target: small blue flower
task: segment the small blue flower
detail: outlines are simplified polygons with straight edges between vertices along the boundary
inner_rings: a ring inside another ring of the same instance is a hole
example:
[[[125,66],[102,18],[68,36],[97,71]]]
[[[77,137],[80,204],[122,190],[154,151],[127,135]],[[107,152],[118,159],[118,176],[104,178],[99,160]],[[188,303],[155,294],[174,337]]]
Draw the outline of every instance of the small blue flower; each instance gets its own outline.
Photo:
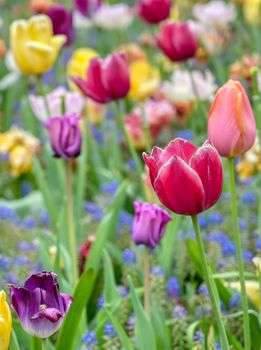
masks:
[[[86,344],[87,345],[95,345],[97,342],[97,337],[95,332],[91,331],[87,331],[84,335],[81,340],[81,342]]]
[[[230,303],[229,301],[230,308],[237,308],[241,306],[242,302],[241,293],[236,293],[232,295],[230,299]]]
[[[136,164],[134,159],[130,158],[129,160],[128,158],[127,164],[130,170],[135,171],[136,169]]]
[[[179,137],[185,139],[189,141],[192,141],[194,138],[194,132],[192,130],[186,129],[185,130],[181,130],[176,132],[176,137]]]
[[[103,211],[101,207],[97,204],[92,202],[86,201],[84,203],[84,208],[85,212],[91,215],[95,221],[100,221],[103,217]]]
[[[128,248],[124,250],[122,254],[122,259],[123,263],[128,264],[126,265],[131,265],[135,264],[137,259],[136,260],[136,255],[134,251],[129,248]]]
[[[173,310],[172,315],[175,318],[182,318],[187,316],[188,315],[188,311],[181,305],[176,305]]]
[[[255,249],[257,250],[261,250],[261,238],[259,238],[256,242]]]
[[[241,218],[238,219],[239,228],[242,230],[246,230],[248,229],[248,225],[245,219]]]
[[[121,285],[119,286],[117,286],[118,291],[121,297],[124,298],[128,295],[128,290],[125,286]]]
[[[197,342],[203,343],[204,341],[204,334],[200,331],[196,331],[194,335],[194,341]]]
[[[164,276],[165,274],[164,270],[159,266],[154,266],[156,267],[152,267],[150,270],[150,273],[155,276]]]
[[[118,225],[121,229],[122,226],[126,226],[128,227],[132,226],[133,220],[133,216],[127,212],[125,211],[121,211],[119,217]]]
[[[48,226],[50,224],[50,220],[49,213],[47,211],[43,211],[42,213],[41,211],[40,217],[40,221],[41,225],[46,226]]]
[[[32,186],[30,182],[26,181],[23,181],[21,184],[21,195],[24,196],[28,195],[32,190]]]
[[[179,298],[180,294],[180,285],[178,280],[177,277],[174,276],[170,278],[167,283],[167,295],[171,298]]]
[[[111,322],[107,322],[104,327],[103,332],[103,334],[109,336],[109,338],[112,338],[118,335],[116,330],[112,323]]]
[[[15,257],[12,261],[12,264],[16,266],[25,266],[30,265],[31,261],[31,260],[23,256],[19,256]]]
[[[6,152],[0,152],[0,161],[3,162],[7,162],[9,158],[9,154]]]
[[[22,225],[24,229],[29,230],[30,230],[35,228],[37,223],[36,222],[35,218],[31,216],[28,216],[24,218]]]
[[[10,258],[6,256],[0,255],[0,269],[7,270],[9,268]]]
[[[100,191],[109,195],[112,195],[113,196],[117,190],[119,186],[119,182],[117,181],[112,181],[114,182],[103,183],[101,186]]]
[[[209,296],[209,294],[208,289],[206,285],[202,283],[199,287],[197,292],[198,292],[199,295]]]
[[[104,145],[104,136],[102,132],[97,126],[93,125],[91,127],[92,134],[94,138],[97,143],[97,144],[102,145]]]
[[[242,196],[241,201],[242,199],[243,204],[252,204],[256,202],[256,193],[251,191],[248,191],[242,194]]]
[[[243,251],[242,255],[245,262],[252,263],[253,257],[253,253],[250,251],[247,250]]]
[[[199,215],[198,218],[199,225],[201,229],[206,229],[208,225],[208,222],[205,216]]]
[[[103,295],[101,295],[98,299],[97,303],[98,309],[101,309],[103,306],[105,302],[105,299]]]
[[[221,225],[224,221],[224,217],[221,213],[217,212],[213,212],[209,214],[208,219],[210,224],[214,224]]]

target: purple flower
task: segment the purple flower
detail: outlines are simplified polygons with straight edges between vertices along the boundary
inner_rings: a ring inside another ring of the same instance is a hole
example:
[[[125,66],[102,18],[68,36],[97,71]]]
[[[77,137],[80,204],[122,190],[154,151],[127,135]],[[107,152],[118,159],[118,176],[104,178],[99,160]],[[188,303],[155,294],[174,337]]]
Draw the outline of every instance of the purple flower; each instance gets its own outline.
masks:
[[[52,6],[48,9],[47,14],[51,20],[53,25],[53,29],[54,35],[58,35],[62,34],[66,36],[67,37],[66,46],[67,46],[71,45],[74,39],[73,23],[73,19],[72,12],[66,9],[63,5],[57,4]]]
[[[39,272],[41,273],[31,275],[25,282],[24,287],[17,287],[11,284],[11,305],[18,317],[24,330],[31,335],[41,338],[47,338],[55,333],[60,327],[65,316],[69,309],[72,302],[72,297],[66,294],[60,292],[56,274],[52,272]]]
[[[78,10],[82,15],[86,16],[89,16],[94,12],[101,6],[102,0],[74,0],[74,4],[77,11]]]
[[[76,157],[80,154],[81,150],[82,138],[81,131],[79,125],[79,121],[80,117],[76,114],[66,114],[62,117],[53,117],[48,119],[45,123],[47,130],[48,128],[51,145],[54,152],[54,156],[59,158],[63,158],[66,160]]]
[[[172,218],[166,211],[157,205],[148,203],[142,203],[138,201],[134,202],[135,211],[135,215],[133,225],[133,231],[132,236],[134,243],[138,245],[143,244],[153,249],[158,244],[162,237],[164,233],[167,224]]]

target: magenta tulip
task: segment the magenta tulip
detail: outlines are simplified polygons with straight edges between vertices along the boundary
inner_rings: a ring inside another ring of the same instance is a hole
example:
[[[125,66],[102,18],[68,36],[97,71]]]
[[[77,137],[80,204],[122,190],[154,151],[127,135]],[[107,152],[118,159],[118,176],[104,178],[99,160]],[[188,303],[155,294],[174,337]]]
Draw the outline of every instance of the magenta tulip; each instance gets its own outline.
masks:
[[[186,60],[195,56],[198,46],[197,40],[194,34],[190,29],[187,23],[183,22],[176,23],[166,22],[168,23],[163,23],[160,29],[160,34],[157,39],[157,43],[160,48],[171,61],[178,62]]]
[[[73,82],[77,85],[84,95],[92,99],[97,102],[101,103],[105,103],[123,98],[128,94],[130,87],[130,76],[129,69],[126,57],[123,54],[115,53],[105,59],[97,58],[92,59],[88,68],[87,71],[86,81],[78,77],[72,77]]]
[[[163,236],[167,224],[172,218],[167,212],[156,204],[146,203],[142,203],[136,200],[134,203],[135,210],[135,214],[132,232],[133,230],[132,236],[134,243],[138,245],[143,244],[153,249],[159,242]]]
[[[143,153],[144,160],[149,169],[150,179],[155,192],[162,204],[175,213],[185,215],[195,215],[213,206],[220,197],[222,190],[223,177],[221,160],[215,148],[208,143],[204,143],[198,150],[195,145],[183,139],[177,138],[170,142],[164,150],[158,147],[153,147],[151,155]]]
[[[73,20],[72,12],[67,9],[62,5],[58,4],[51,6],[48,10],[46,14],[49,16],[52,22],[53,26],[53,34],[58,35],[62,34],[66,36],[67,38],[66,44],[67,46],[71,45],[74,39]]]
[[[96,11],[97,11],[100,6],[101,6],[102,0],[74,0],[74,4],[77,11],[78,11],[84,16],[90,16]]]
[[[151,24],[157,24],[168,18],[170,14],[171,6],[171,1],[169,0],[139,0],[138,3],[138,13],[141,18],[147,22]]]
[[[241,155],[251,148],[255,141],[256,137],[256,124],[252,109],[247,95],[241,83],[237,81],[230,80],[220,88],[217,92],[213,102],[209,113],[208,126],[208,136],[211,143],[217,150],[221,156],[228,157],[233,157]]]

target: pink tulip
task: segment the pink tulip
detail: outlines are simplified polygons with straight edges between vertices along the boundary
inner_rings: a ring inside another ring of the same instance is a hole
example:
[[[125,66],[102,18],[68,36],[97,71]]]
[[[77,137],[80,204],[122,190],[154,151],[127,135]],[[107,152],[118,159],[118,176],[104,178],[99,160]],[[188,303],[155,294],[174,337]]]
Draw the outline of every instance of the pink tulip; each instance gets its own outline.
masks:
[[[197,149],[195,145],[183,139],[177,138],[170,142],[164,150],[158,147],[153,147],[151,155],[143,153],[143,158],[149,169],[150,179],[155,192],[162,204],[175,213],[185,215],[195,215],[213,206],[220,197],[222,190],[223,177],[221,160],[215,148],[207,142]]]
[[[217,92],[213,102],[209,113],[208,126],[208,136],[211,143],[217,150],[220,155],[226,157],[232,157],[241,155],[251,148],[255,141],[256,135],[256,127],[254,115],[247,95],[243,87],[239,81],[230,80],[220,88]]]
[[[145,20],[147,22],[151,24],[157,24],[168,18],[170,14],[171,6],[171,1],[169,0],[139,0],[138,3],[138,12],[139,16]]]
[[[98,58],[94,58],[90,63],[87,72],[86,81],[78,77],[72,77],[73,82],[77,85],[85,96],[89,97],[95,101],[99,103],[107,103],[113,100],[121,99],[127,95],[129,91],[130,87],[130,78],[129,69],[126,57],[122,54],[115,53],[104,59]]]
[[[190,30],[189,25],[185,22],[174,23],[170,22],[167,22],[162,25],[160,30],[160,34],[157,39],[157,43],[160,48],[170,60],[176,62],[183,61],[192,57],[195,55],[198,47],[197,39],[193,32]]]

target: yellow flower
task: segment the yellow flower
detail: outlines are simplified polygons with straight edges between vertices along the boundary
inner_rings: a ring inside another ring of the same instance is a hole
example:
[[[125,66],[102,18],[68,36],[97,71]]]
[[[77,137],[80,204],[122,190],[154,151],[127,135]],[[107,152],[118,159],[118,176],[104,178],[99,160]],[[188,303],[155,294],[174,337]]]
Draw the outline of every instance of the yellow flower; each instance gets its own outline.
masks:
[[[260,6],[261,0],[244,0],[243,7],[244,16],[247,22],[250,24],[254,25],[259,23],[260,21]]]
[[[249,298],[257,310],[259,309],[259,282],[255,281],[250,281],[250,280],[245,282],[246,287],[246,291]],[[239,281],[236,281],[228,283],[228,286],[233,289],[240,292],[241,288],[240,287],[240,283]]]
[[[92,59],[99,56],[98,53],[94,50],[90,48],[80,48],[76,50],[75,50],[67,65],[67,74],[68,78],[75,76],[84,79],[86,78],[86,72],[90,62]],[[69,78],[69,83],[70,87],[74,89],[79,89],[72,83]]]
[[[10,171],[13,176],[18,176],[21,174],[26,173],[31,170],[32,164],[32,154],[30,150],[23,146],[19,145],[15,147],[14,147],[9,154],[9,165]]]
[[[103,104],[98,103],[90,99],[86,99],[84,114],[90,122],[92,124],[99,124],[103,121],[105,113],[105,105]]]
[[[132,99],[142,100],[152,95],[158,87],[160,82],[160,75],[159,71],[145,60],[136,60],[130,64],[130,69],[131,89],[130,87],[129,97],[134,98]]]
[[[11,331],[12,325],[12,321],[11,312],[9,307],[6,301],[6,295],[4,291],[0,291],[0,349],[3,350],[7,350],[9,346]]]
[[[65,35],[53,35],[53,32],[51,20],[45,15],[36,15],[27,20],[17,20],[12,23],[10,30],[11,49],[15,60],[19,68],[23,73],[28,75],[33,74],[39,75],[44,73],[50,69],[54,64],[58,55],[59,51],[66,40]]]

